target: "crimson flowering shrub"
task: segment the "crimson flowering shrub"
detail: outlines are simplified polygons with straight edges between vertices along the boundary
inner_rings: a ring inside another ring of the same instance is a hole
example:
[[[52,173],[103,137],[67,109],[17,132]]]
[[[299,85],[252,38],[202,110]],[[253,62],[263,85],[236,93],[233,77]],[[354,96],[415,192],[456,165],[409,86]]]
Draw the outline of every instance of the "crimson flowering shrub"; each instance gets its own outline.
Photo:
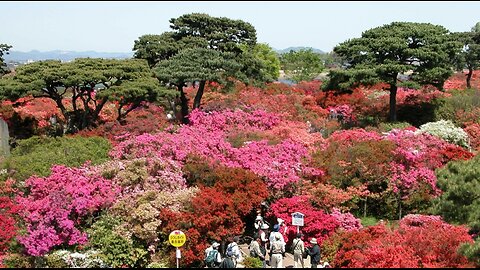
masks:
[[[24,182],[28,193],[17,195],[17,203],[23,206],[21,214],[27,226],[27,234],[17,238],[19,242],[24,245],[27,253],[34,256],[42,256],[56,246],[64,244],[68,245],[83,244],[87,242],[87,235],[80,230],[86,218],[98,211],[108,207],[114,202],[119,190],[116,186],[102,177],[90,173],[86,166],[79,168],[70,168],[58,165],[51,168],[52,174],[46,178],[31,177]]]
[[[310,196],[303,195],[287,198],[283,198],[276,201],[270,207],[270,211],[267,215],[267,218],[273,219],[274,218],[282,218],[285,222],[288,228],[287,235],[284,235],[285,241],[290,243],[295,237],[296,229],[291,223],[292,219],[291,214],[295,212],[300,212],[304,214],[304,226],[299,229],[305,237],[305,239],[309,239],[315,237],[320,243],[331,235],[340,225],[340,223],[337,218],[313,207],[310,201]],[[306,242],[306,246],[310,244]]]
[[[319,184],[310,185],[302,187],[305,193],[311,195],[311,199],[315,206],[325,211],[329,211],[330,209],[337,208],[343,211],[348,211],[353,208],[352,201],[358,193],[357,188],[352,186],[347,188],[346,190],[338,188],[333,185],[329,184],[317,183]]]
[[[56,106],[55,102],[47,98],[34,98],[31,96],[26,96],[12,102],[12,101],[7,100],[0,102],[0,117],[6,121],[12,135],[18,138],[27,138],[34,135],[40,135],[47,134],[51,132],[57,132],[55,131],[57,124],[52,126],[51,118],[56,120],[58,124],[64,123],[66,121],[60,111]]]
[[[467,132],[468,135],[470,140],[471,147],[477,151],[480,151],[480,124],[472,124],[470,125],[469,125],[464,128],[465,132]]]
[[[17,236],[18,227],[17,223],[16,218],[18,214],[21,210],[21,206],[16,203],[11,197],[15,190],[12,186],[13,186],[14,182],[12,179],[8,179],[4,183],[0,183],[0,248],[0,266],[1,264],[1,257],[8,249],[12,240]]]
[[[341,232],[341,240],[333,263],[334,267],[353,267],[357,268],[372,267],[385,268],[408,267],[416,268],[427,267],[439,268],[450,267],[474,267],[464,256],[456,252],[460,245],[473,242],[466,228],[461,226],[454,226],[446,223],[436,216],[408,215],[400,221],[398,228],[388,227],[382,224],[365,228],[359,231]]]
[[[390,172],[390,168],[388,164],[392,161],[392,153],[395,148],[393,143],[382,139],[381,134],[371,131],[366,131],[362,129],[354,129],[334,132],[327,140],[328,146],[323,150],[319,149],[312,156],[313,164],[326,172],[326,176],[322,179],[325,183],[313,188],[309,193],[313,195],[318,204],[325,207],[335,207],[345,210],[349,210],[358,208],[359,201],[363,201],[365,212],[367,208],[367,199],[372,209],[367,210],[374,210],[375,206],[383,203],[382,198],[388,186],[388,179]]]
[[[92,129],[80,131],[76,134],[87,137],[94,136],[99,136],[107,138],[111,141],[113,145],[130,137],[147,133],[153,134],[168,126],[166,115],[163,108],[153,104],[144,104],[146,105],[133,110],[128,114],[122,123],[114,120],[114,117],[104,117],[109,121],[105,121],[97,127]],[[102,113],[107,113],[109,110],[102,110]],[[109,118],[113,118],[110,121]]]
[[[452,75],[449,79],[445,81],[444,85],[444,89],[447,91],[456,90],[461,90],[466,89],[466,75],[468,75],[464,72],[456,72],[456,73]],[[480,85],[480,70],[474,70],[472,76],[471,80],[471,84],[472,88],[476,88],[478,89]]]
[[[244,217],[250,213],[254,208],[267,198],[268,194],[267,186],[260,177],[249,171],[241,168],[217,167],[219,168],[215,168],[215,175],[218,179],[213,187],[216,189],[225,192],[226,194],[230,194],[230,197],[233,202],[235,210],[240,217]]]

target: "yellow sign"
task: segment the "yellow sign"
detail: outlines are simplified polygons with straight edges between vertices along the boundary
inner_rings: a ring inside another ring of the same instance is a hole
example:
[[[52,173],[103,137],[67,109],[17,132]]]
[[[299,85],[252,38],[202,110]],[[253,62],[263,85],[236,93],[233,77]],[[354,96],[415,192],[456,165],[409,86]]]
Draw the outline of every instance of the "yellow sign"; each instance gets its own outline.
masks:
[[[174,230],[176,231],[171,232],[169,236],[169,242],[172,246],[176,247],[180,247],[184,245],[186,241],[186,236],[183,232],[179,230]]]

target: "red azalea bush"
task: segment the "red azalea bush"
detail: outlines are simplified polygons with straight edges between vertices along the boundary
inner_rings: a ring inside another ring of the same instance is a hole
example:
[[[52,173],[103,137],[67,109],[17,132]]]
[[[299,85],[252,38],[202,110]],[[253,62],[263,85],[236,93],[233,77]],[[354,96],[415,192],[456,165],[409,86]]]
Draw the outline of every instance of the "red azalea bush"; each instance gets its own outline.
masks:
[[[283,198],[276,201],[270,206],[270,211],[266,217],[271,219],[278,218],[282,218],[285,222],[288,228],[287,235],[284,235],[286,242],[290,243],[295,238],[296,228],[291,223],[292,219],[291,214],[295,212],[300,212],[305,215],[304,218],[304,226],[300,228],[300,230],[306,239],[316,238],[320,243],[327,238],[340,226],[340,222],[334,216],[327,214],[322,210],[315,209],[310,202],[310,196],[303,195],[299,196],[295,196],[290,198]],[[306,243],[307,246],[311,244]]]
[[[12,240],[17,236],[18,227],[16,219],[17,215],[21,211],[21,207],[11,197],[15,191],[12,187],[13,183],[13,179],[9,179],[3,183],[0,183],[0,256],[2,256],[8,249]],[[1,264],[1,258],[0,260],[0,266]]]
[[[146,133],[153,134],[168,126],[166,115],[163,108],[153,104],[147,104],[139,108],[132,110],[121,123],[113,119],[110,120],[101,124],[97,127],[89,130],[83,130],[77,133],[82,136],[99,136],[107,138],[115,145],[120,142],[130,137]],[[109,110],[102,110],[102,112],[106,112]]]
[[[346,267],[363,268],[367,267],[386,268],[410,267],[415,268],[446,268],[451,267],[460,268],[473,266],[464,256],[459,254],[457,250],[461,244],[473,241],[466,228],[461,226],[454,226],[446,223],[436,216],[409,215],[400,221],[400,226],[396,228],[387,227],[383,224],[365,228],[359,231],[342,232],[341,242],[333,263],[334,267]]]
[[[477,151],[480,151],[480,124],[471,124],[464,128],[465,132],[468,134],[470,141],[470,143],[471,147]]]

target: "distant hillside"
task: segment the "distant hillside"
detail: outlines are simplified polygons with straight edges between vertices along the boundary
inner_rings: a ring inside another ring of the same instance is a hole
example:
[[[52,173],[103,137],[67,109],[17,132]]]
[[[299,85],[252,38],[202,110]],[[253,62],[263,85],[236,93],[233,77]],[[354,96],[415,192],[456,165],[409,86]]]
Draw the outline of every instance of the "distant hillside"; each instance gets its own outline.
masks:
[[[298,46],[300,47],[289,47],[285,49],[280,50],[278,49],[272,49],[275,51],[280,54],[287,53],[291,51],[291,50],[296,51],[298,51],[304,49],[312,49],[313,51],[314,52],[324,54],[325,52],[319,49],[314,48],[310,47],[304,47]]]
[[[4,56],[5,62],[25,62],[29,60],[37,61],[42,60],[55,60],[68,61],[73,60],[76,58],[84,58],[88,57],[93,58],[98,58],[121,59],[130,58],[133,56],[133,52],[125,53],[106,52],[84,51],[85,52],[67,51],[55,50],[53,51],[41,52],[37,50],[33,50],[29,52],[12,51],[8,54]]]

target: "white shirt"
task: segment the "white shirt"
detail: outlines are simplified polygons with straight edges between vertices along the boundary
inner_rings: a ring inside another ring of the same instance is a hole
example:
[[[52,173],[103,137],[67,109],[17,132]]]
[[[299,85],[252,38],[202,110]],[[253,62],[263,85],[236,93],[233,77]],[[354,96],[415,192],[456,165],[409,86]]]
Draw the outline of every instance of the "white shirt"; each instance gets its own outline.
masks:
[[[285,244],[284,238],[282,234],[279,232],[275,232],[273,231],[270,233],[269,240],[271,244],[276,241],[275,236],[278,235],[280,236],[280,240],[279,241]]]
[[[239,248],[236,242],[234,242],[230,243],[227,247],[227,251],[230,246],[233,246],[232,249],[234,256],[235,257],[237,262],[239,262],[243,261],[243,258]]]

